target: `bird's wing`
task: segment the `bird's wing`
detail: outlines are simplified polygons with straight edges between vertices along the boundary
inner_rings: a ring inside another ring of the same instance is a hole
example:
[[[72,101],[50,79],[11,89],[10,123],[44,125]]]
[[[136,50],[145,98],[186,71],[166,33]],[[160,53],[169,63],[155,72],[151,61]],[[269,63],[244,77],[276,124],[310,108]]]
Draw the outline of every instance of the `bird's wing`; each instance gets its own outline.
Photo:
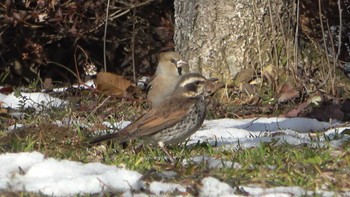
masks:
[[[163,104],[156,108],[154,108],[149,111],[134,122],[123,129],[117,132],[101,136],[93,139],[88,142],[92,144],[107,140],[111,140],[113,139],[123,142],[140,137],[147,136],[174,125],[183,119],[187,115],[194,104],[191,100],[173,99],[168,102],[163,103]]]
[[[188,114],[194,103],[188,100],[185,103],[181,100],[171,100],[175,103],[165,102],[160,106],[151,110],[137,121],[138,122],[137,126],[130,134],[130,138],[135,138],[150,135],[157,132],[161,130],[172,126],[181,121]]]

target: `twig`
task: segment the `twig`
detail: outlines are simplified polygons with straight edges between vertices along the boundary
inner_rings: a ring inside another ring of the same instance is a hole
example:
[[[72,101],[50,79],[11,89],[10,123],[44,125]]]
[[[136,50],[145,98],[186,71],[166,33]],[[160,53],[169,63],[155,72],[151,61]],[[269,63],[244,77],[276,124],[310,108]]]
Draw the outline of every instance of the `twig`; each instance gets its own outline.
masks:
[[[342,13],[341,4],[340,0],[338,0],[338,4],[339,16],[339,28],[338,43],[338,50],[335,61],[338,62],[338,60],[341,50],[341,45],[342,41],[341,43],[342,33]]]
[[[277,33],[275,27],[276,26],[273,20],[274,18],[272,14],[272,9],[271,0],[268,1],[269,13],[270,23],[272,30],[273,37],[272,42],[273,46],[275,49],[274,48],[275,61],[275,65],[277,69],[277,73],[278,72],[279,66],[278,49],[278,45],[277,47],[276,41]],[[277,75],[277,79],[279,76],[280,75]],[[277,80],[278,82],[278,79]]]
[[[95,89],[85,83],[86,82],[81,81],[80,77],[70,69],[64,65],[61,64],[57,62],[51,61],[47,61],[47,63],[53,64],[65,69],[77,78],[79,85],[82,85],[94,91],[96,91]]]
[[[327,22],[327,26],[328,34],[330,39],[332,52],[333,64],[332,63],[333,67],[329,63],[328,66],[327,76],[326,80],[323,79],[324,82],[329,82],[331,83],[332,93],[334,96],[335,92],[335,86],[334,88],[335,80],[335,70],[337,63],[337,58],[335,54],[335,45],[333,37],[331,32],[330,29],[328,21]],[[339,46],[341,45],[338,45],[339,49],[340,48]],[[326,50],[326,54],[328,53]]]
[[[297,0],[297,5],[296,12],[297,10],[296,23],[295,33],[294,48],[295,48],[294,53],[295,58],[294,62],[295,60],[295,65],[298,65],[298,40],[299,26],[300,10],[300,0]]]
[[[109,14],[110,0],[108,0],[107,3],[106,13],[105,26],[104,30],[103,45],[103,50],[104,66],[104,71],[107,72],[106,53],[106,38],[107,34],[108,20]]]
[[[278,14],[276,14],[282,36],[282,39],[284,43],[286,52],[286,66],[289,70],[289,61],[290,59],[288,51],[289,50],[289,46],[286,35],[284,31],[284,28],[282,23],[281,16]]]
[[[74,60],[76,71],[76,75],[77,79],[80,84],[85,83],[81,80],[80,75],[78,68],[77,57],[76,58],[77,49],[80,49],[84,54],[86,58],[88,58],[87,53],[83,50],[85,49],[83,49],[79,46],[78,45],[75,49],[74,54]]]
[[[278,66],[278,53],[277,55],[278,48],[276,42],[276,38],[277,34],[275,28],[274,29],[275,24],[274,26],[274,20],[273,22],[274,17],[272,15],[272,9],[271,0],[269,0],[268,3],[269,11],[269,15],[270,23],[272,31],[273,36],[272,43],[274,45],[275,51],[274,49],[274,53],[276,60],[275,58],[276,63],[275,61],[275,66],[279,67]]]
[[[321,4],[321,0],[318,0],[319,15],[321,28],[322,33],[322,37],[323,45],[325,51],[327,54],[327,46],[325,38],[325,34],[322,16],[322,11],[321,13],[322,8]],[[329,60],[328,55],[326,55],[326,59],[328,64],[329,64]]]
[[[323,83],[321,84],[322,86],[328,82],[331,77],[332,74],[334,74],[332,71],[330,64],[330,61],[328,55],[327,44],[325,36],[325,29],[323,24],[322,13],[322,7],[321,0],[318,0],[319,15],[321,28],[322,34],[322,38],[324,50],[326,54],[326,58],[328,69],[328,70],[327,74],[325,78],[323,78]],[[334,46],[332,37],[330,32],[329,31],[329,26],[327,22],[328,36],[329,34],[330,38],[333,50],[332,53],[333,54],[332,56],[334,59]],[[334,94],[334,88],[332,83],[332,94]],[[334,80],[334,76],[333,79],[331,80]],[[317,86],[320,87],[320,86],[321,85]]]
[[[137,7],[133,8],[133,23],[132,38],[132,60],[133,76],[134,82],[136,82],[136,75],[135,60],[135,35],[136,19],[136,8]]]
[[[260,42],[262,34],[260,30],[261,30],[261,25],[258,24],[256,14],[254,14],[253,17],[253,21],[256,33],[256,37],[258,54],[259,64],[260,72],[262,72],[263,66],[262,60],[261,41]],[[258,13],[257,3],[256,0],[254,0],[253,3],[253,8],[254,12]]]
[[[120,2],[122,1],[118,2],[125,5],[130,9],[131,9],[143,6],[148,4],[156,0],[149,0],[141,3],[137,2],[135,3],[137,4],[130,4],[126,2]]]
[[[109,20],[111,20],[111,21],[115,19],[116,18],[118,18],[123,15],[129,12],[131,10],[129,9],[128,9],[124,11],[119,14],[116,15],[117,12],[116,11],[113,15],[112,13]]]
[[[130,9],[128,9],[122,12],[120,11],[122,10],[118,10],[114,12],[109,16],[108,15],[108,19],[109,21],[113,21],[113,20],[124,15],[130,11]],[[94,26],[94,28],[84,31],[84,34],[90,33],[98,29],[104,24],[105,24],[105,21],[101,22],[98,23],[98,24]],[[121,14],[116,14],[119,13]]]
[[[65,69],[73,75],[79,80],[79,78],[76,73],[75,73],[70,69],[64,65],[57,62],[51,61],[47,61],[48,64],[54,64]]]
[[[91,117],[100,107],[102,107],[106,102],[106,101],[110,99],[111,97],[112,96],[107,96],[107,98],[102,101],[99,105],[94,108],[90,114]]]

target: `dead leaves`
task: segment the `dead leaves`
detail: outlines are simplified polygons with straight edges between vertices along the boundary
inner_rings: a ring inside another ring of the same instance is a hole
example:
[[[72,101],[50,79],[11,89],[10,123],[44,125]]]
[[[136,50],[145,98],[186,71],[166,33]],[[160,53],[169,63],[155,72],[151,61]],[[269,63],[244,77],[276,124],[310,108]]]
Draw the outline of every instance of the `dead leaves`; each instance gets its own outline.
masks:
[[[249,83],[249,82],[253,80],[255,72],[256,71],[252,68],[248,68],[246,69],[242,69],[236,76],[234,80],[235,84]]]
[[[242,69],[237,75],[234,80],[234,84],[235,84],[239,87],[239,91],[247,93],[250,96],[252,96],[256,94],[256,90],[253,84],[251,84],[251,82],[255,82],[254,78],[255,72],[256,71],[252,68]]]
[[[221,88],[224,87],[224,84],[221,82],[217,80],[219,79],[215,78],[212,78],[208,79],[208,80],[206,84],[206,90],[209,95],[212,95],[213,94]]]
[[[238,87],[240,92],[245,93],[249,96],[254,96],[259,95],[259,90],[263,85],[267,85],[269,91],[273,93],[272,95],[277,95],[270,98],[275,101],[276,99],[277,103],[282,103],[293,100],[299,96],[299,91],[289,78],[290,78],[286,73],[285,69],[277,69],[277,67],[271,64],[261,69],[260,73],[256,70],[252,68],[243,69],[240,73],[239,72],[234,80],[234,84]]]
[[[8,113],[8,109],[7,109],[3,107],[4,103],[5,102],[0,101],[0,114],[7,114]]]
[[[266,79],[270,86],[271,86],[275,87],[277,83],[279,77],[279,73],[277,67],[271,64],[266,66],[262,69],[262,71],[261,75]]]
[[[287,101],[292,100],[297,97],[299,96],[299,91],[297,91],[290,81],[287,81],[279,88],[277,100],[278,100],[278,103],[282,103]]]
[[[97,90],[98,90],[105,94],[114,96],[118,98],[131,98],[131,95],[126,90],[132,86],[132,82],[126,79],[122,76],[107,72],[100,72],[96,75],[96,79],[94,80]]]

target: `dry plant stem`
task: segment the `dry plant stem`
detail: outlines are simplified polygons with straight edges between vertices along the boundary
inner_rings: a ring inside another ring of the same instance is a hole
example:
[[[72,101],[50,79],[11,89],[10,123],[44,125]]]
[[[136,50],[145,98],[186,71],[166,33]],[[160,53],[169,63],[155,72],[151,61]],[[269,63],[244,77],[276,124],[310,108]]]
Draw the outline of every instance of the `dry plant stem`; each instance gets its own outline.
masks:
[[[80,79],[77,74],[72,71],[72,70],[61,64],[56,62],[51,61],[47,61],[47,63],[55,64],[56,65],[65,69],[75,76],[77,79],[80,85],[82,85],[92,90],[96,91],[96,90],[82,81]]]
[[[110,0],[107,1],[106,13],[105,26],[104,30],[103,45],[103,50],[104,66],[104,71],[107,72],[106,53],[106,40],[107,34],[108,20],[109,14]]]
[[[65,69],[73,75],[78,79],[79,79],[79,78],[76,73],[75,73],[70,69],[63,65],[57,62],[51,61],[47,61],[48,64],[54,64],[60,67]]]
[[[124,10],[122,13],[122,10],[118,10],[114,12],[108,17],[109,19],[107,20],[112,21],[115,19],[120,17],[124,15],[130,11],[130,9],[126,9],[128,10]],[[93,28],[89,30],[84,32],[85,33],[90,33],[97,30],[98,29],[104,24],[105,24],[105,21],[101,22]]]
[[[319,15],[321,28],[322,32],[322,37],[323,45],[325,52],[327,52],[327,48],[326,44],[325,35],[324,27],[323,25],[322,14],[321,10],[322,10],[321,4],[321,0],[318,0]],[[328,56],[326,56],[327,64],[329,64],[329,60]]]
[[[327,76],[327,80],[328,78],[331,84],[331,91],[333,96],[335,93],[335,88],[334,86],[335,82],[335,78],[334,74],[331,73],[335,73],[335,70],[337,62],[337,58],[335,54],[335,48],[334,41],[332,36],[330,36],[331,45],[333,52],[332,51],[333,63],[333,68],[329,63],[327,73],[330,73]],[[327,26],[328,34],[331,35],[330,28],[328,23],[327,21]],[[340,45],[337,46],[340,48]]]
[[[137,7],[133,8],[133,23],[132,38],[132,60],[133,76],[134,82],[136,82],[136,76],[135,61],[135,33],[136,29],[135,31],[136,23],[136,8]]]
[[[76,55],[77,51],[78,48],[83,51],[85,55],[86,55],[85,51],[79,46],[78,45],[75,49],[74,54],[74,62],[76,70],[76,76],[79,83],[82,83],[82,81],[80,77],[80,72],[79,74],[77,59]]]
[[[120,11],[122,10],[118,10],[118,12],[115,12],[109,16],[109,20],[112,21],[117,18],[119,18],[119,17],[124,15],[130,11],[130,9],[128,9],[122,12]],[[120,14],[118,13],[121,12]]]
[[[86,59],[89,59],[88,55],[84,49],[78,45],[75,50],[74,55],[75,69],[76,67],[77,78],[81,84],[83,83],[85,83],[81,80],[79,71],[77,67],[78,67],[77,61],[75,60],[77,60],[76,55],[77,49],[80,49],[83,53]]]
[[[275,25],[273,20],[274,18],[272,14],[272,11],[271,0],[268,1],[269,13],[270,23],[272,30],[273,40],[272,38],[272,43],[275,49],[274,50],[275,61],[275,65],[277,69],[277,73],[278,73],[278,52],[277,54],[278,47],[276,43],[276,39],[277,35],[276,30],[274,27],[277,25]],[[278,82],[278,77],[279,75],[277,74],[277,80]]]
[[[259,65],[260,69],[260,73],[262,73],[263,66],[262,62],[261,51],[261,44],[260,40],[262,40],[258,37],[256,38],[258,47],[257,49],[258,49]],[[257,20],[257,19],[254,14],[254,26],[256,29],[257,35],[261,35],[260,30],[260,25],[258,25]],[[254,8],[254,12],[258,13],[258,10],[256,6],[257,3],[256,0],[254,0],[253,4]]]
[[[100,107],[104,105],[104,103],[112,96],[109,96],[101,102],[98,106],[94,108],[90,114],[91,117]]]
[[[342,33],[342,11],[343,11],[341,7],[341,3],[340,0],[338,0],[338,4],[339,16],[339,29],[340,29],[338,37],[338,51],[336,57],[336,62],[338,62],[338,60],[341,50],[340,51],[341,47],[340,48],[342,41],[341,43]]]
[[[295,30],[294,47],[294,60],[295,68],[297,68],[298,64],[298,37],[299,27],[300,11],[300,0],[297,0],[296,11],[297,15],[296,13],[296,26]],[[295,74],[295,70],[292,69],[293,71],[294,80],[297,81],[297,79]]]
[[[275,65],[276,71],[277,73],[275,82],[273,87],[273,91],[276,91],[279,84],[278,83],[280,74],[279,71],[279,62],[278,51],[278,47],[276,43],[277,33],[275,27],[278,25],[275,25],[274,20],[273,22],[274,18],[272,12],[271,0],[269,0],[268,3],[269,11],[270,25],[272,29],[272,36],[273,34],[272,43],[274,48],[273,52],[274,52],[275,61]]]
[[[102,186],[101,194],[102,193],[104,192],[110,190],[108,191],[112,191],[117,192],[109,185],[108,185],[100,179],[98,177],[97,179],[100,183]],[[106,186],[108,189],[108,190],[105,189]]]
[[[90,89],[95,90],[95,89],[89,86],[84,82],[81,80],[80,75],[77,64],[77,59],[76,55],[77,49],[80,49],[83,53],[85,56],[85,58],[88,58],[88,56],[84,49],[79,46],[77,46],[74,53],[74,59],[76,71],[76,74],[75,75],[79,83],[80,84],[81,84],[89,88]]]
[[[172,156],[168,151],[166,148],[164,143],[162,142],[158,142],[159,147],[161,148],[164,153],[168,156],[172,164],[175,164],[175,160]]]
[[[287,37],[286,37],[282,22],[281,18],[279,14],[277,14],[278,26],[279,24],[281,35],[282,33],[282,39],[284,43],[286,54],[286,66],[289,70],[289,59],[290,57],[288,52],[289,50],[289,45],[287,41]]]
[[[88,88],[94,90],[95,90],[95,89],[89,86],[84,82],[81,80],[80,75],[78,68],[76,55],[77,49],[80,49],[82,51],[86,58],[88,58],[88,56],[84,49],[79,46],[78,45],[75,49],[74,54],[74,60],[76,71],[76,73],[75,73],[69,69],[67,67],[66,69],[72,73],[77,79],[79,84],[83,85]]]
[[[115,19],[120,17],[126,14],[130,11],[131,7],[130,9],[122,10],[117,10],[110,14],[109,17],[107,14],[106,19],[108,16],[108,20],[111,21],[115,20]],[[102,25],[106,24],[106,21],[104,20],[100,22],[92,28],[83,32],[83,34],[86,34],[91,33],[95,31],[101,27]],[[65,36],[51,36],[43,35],[43,37],[50,38],[50,41],[47,43],[45,44],[49,44],[51,43],[59,40],[63,38]],[[141,6],[145,4],[140,5]],[[100,40],[100,38],[97,39]]]
[[[125,1],[125,2],[119,1],[117,2],[123,4],[129,7],[129,9],[131,9],[143,6],[148,4],[156,0],[148,0],[150,1],[146,1],[141,3],[137,2],[136,4],[129,3]]]
[[[322,37],[323,45],[325,53],[327,53],[327,46],[325,36],[325,31],[322,18],[322,12],[321,0],[318,0],[319,15],[321,28],[322,32]],[[327,64],[328,68],[328,71],[326,71],[327,75],[324,79],[322,85],[318,86],[318,88],[321,88],[321,86],[325,85],[330,78],[331,78],[332,70],[330,65],[330,61],[328,55],[326,55]],[[334,94],[334,87],[332,87],[332,94]],[[332,40],[332,36],[330,36],[331,38]],[[333,43],[332,46],[333,47],[334,47]],[[333,53],[334,55],[334,50]],[[333,79],[334,81],[334,78]]]

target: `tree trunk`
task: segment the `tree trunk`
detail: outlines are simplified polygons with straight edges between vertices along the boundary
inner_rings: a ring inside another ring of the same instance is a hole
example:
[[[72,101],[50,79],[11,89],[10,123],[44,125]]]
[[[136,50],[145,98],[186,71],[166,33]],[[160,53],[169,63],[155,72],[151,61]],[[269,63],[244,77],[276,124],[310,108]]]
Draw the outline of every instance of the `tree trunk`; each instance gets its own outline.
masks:
[[[271,64],[278,66],[281,64],[288,65],[290,57],[283,58],[293,53],[293,46],[294,40],[293,33],[295,30],[291,20],[294,16],[295,10],[293,1],[261,1],[255,0],[251,1],[243,0],[231,1],[219,0],[215,1],[211,0],[175,0],[175,34],[174,38],[177,49],[189,62],[191,71],[197,71],[208,77],[216,77],[229,84],[236,75],[243,68],[254,68],[257,73],[264,66]]]

